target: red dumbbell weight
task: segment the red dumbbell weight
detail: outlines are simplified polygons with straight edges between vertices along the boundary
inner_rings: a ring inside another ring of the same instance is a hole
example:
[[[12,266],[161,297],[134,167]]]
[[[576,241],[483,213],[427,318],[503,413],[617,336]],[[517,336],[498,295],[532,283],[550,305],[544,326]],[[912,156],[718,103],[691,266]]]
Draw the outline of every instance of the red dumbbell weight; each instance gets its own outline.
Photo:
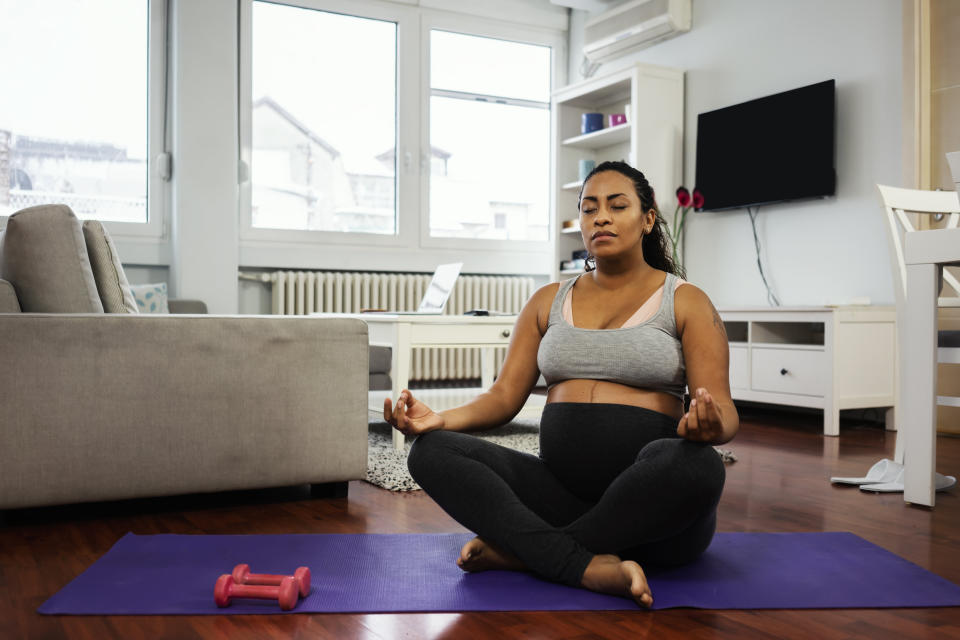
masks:
[[[233,598],[247,598],[277,600],[281,609],[286,611],[294,608],[298,601],[298,591],[297,584],[294,578],[289,576],[285,577],[278,586],[269,585],[248,585],[236,584],[231,574],[224,574],[217,580],[214,593],[217,607],[229,607]]]
[[[290,576],[281,575],[261,574],[256,574],[250,573],[249,565],[245,564],[238,564],[233,570],[232,575],[233,579],[236,584],[254,585],[280,585],[283,579]],[[302,598],[309,594],[311,587],[311,573],[309,568],[303,566],[296,569],[293,577],[297,582],[299,593]]]

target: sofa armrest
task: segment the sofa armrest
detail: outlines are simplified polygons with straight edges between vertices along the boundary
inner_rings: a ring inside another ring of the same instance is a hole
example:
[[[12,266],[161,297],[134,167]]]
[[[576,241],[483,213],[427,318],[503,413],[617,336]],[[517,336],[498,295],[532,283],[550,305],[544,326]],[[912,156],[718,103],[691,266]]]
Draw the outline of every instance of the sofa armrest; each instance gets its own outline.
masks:
[[[122,314],[21,314],[0,315],[0,352],[5,355],[0,371],[0,508],[342,481],[366,477],[368,341],[366,324],[356,319],[295,317],[130,315]]]
[[[12,284],[8,281],[0,279],[0,313],[19,313],[21,309],[18,298]]]

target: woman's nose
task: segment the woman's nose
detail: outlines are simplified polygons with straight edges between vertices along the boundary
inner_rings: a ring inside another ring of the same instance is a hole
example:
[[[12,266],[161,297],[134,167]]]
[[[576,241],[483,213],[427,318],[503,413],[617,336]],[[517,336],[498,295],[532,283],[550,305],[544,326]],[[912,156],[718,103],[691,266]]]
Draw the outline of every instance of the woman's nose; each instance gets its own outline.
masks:
[[[595,224],[608,224],[611,220],[611,216],[609,215],[609,211],[604,208],[598,208],[597,214],[594,219]]]

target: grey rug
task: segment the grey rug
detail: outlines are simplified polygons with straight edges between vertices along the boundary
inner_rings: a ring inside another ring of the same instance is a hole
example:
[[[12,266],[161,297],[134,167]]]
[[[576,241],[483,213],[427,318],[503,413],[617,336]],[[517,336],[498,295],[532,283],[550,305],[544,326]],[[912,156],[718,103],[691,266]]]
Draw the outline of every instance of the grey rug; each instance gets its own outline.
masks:
[[[395,450],[392,443],[392,428],[384,421],[371,421],[369,425],[369,433],[367,482],[391,491],[406,492],[420,490],[419,485],[412,479],[407,469],[406,461],[413,439],[408,437],[403,451]],[[473,434],[479,437],[504,446],[535,455],[539,454],[539,421],[535,419],[516,420],[500,428]],[[737,458],[731,451],[715,447],[725,463],[735,462]]]

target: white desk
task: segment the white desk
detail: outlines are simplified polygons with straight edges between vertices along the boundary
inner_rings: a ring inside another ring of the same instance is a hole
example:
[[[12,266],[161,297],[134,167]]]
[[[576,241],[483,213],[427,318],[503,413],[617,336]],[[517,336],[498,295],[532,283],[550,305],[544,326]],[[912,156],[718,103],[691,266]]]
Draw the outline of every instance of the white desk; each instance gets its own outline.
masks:
[[[481,391],[492,385],[495,374],[493,348],[507,348],[517,317],[513,315],[498,316],[428,315],[369,313],[365,314],[318,314],[361,318],[367,323],[370,343],[392,346],[391,376],[393,384],[391,397],[394,401],[403,389],[408,387],[412,348],[417,347],[481,348]],[[448,408],[469,400],[462,389],[454,393],[440,393],[436,390],[423,390],[415,394],[436,410]],[[384,392],[371,393],[370,412],[382,416]],[[539,417],[538,405],[542,410],[542,403],[533,398],[521,413],[521,417]],[[394,429],[393,441],[396,448],[403,449],[404,436]],[[472,390],[473,396],[480,390]],[[436,405],[429,403],[432,398]]]
[[[933,507],[935,503],[935,493],[937,374],[937,313],[940,269],[946,264],[955,264],[960,257],[960,229],[940,229],[907,233],[904,244],[904,255],[906,266],[906,294],[904,324],[901,334],[901,360],[900,365],[902,414],[904,418],[898,438],[904,437],[904,501]]]

